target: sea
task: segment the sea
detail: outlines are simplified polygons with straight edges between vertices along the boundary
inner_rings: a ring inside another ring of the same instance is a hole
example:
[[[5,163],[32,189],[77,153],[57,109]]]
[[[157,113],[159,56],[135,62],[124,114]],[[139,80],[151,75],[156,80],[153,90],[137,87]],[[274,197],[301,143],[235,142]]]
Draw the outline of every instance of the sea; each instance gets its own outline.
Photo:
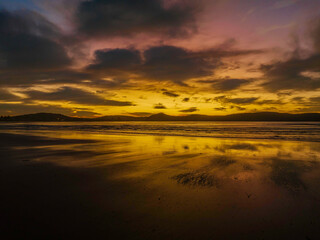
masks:
[[[176,121],[174,122],[57,122],[43,122],[21,123],[0,123],[0,131],[32,132],[51,131],[67,131],[87,133],[110,134],[119,134],[123,135],[128,134],[138,135],[142,134],[149,135],[201,137],[218,138],[231,138],[254,139],[273,139],[299,141],[320,141],[320,122],[205,122],[182,122]]]

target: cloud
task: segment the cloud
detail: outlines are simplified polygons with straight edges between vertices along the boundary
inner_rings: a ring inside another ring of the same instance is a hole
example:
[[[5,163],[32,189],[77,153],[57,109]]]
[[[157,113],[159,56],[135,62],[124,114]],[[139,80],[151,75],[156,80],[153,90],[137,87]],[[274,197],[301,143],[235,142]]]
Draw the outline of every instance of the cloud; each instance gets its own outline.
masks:
[[[198,56],[195,52],[189,51],[183,48],[172,46],[158,46],[147,49],[144,53],[145,62],[143,66],[143,73],[146,78],[154,80],[166,80],[181,84],[188,79],[201,77],[211,75],[213,70],[216,66],[213,62],[208,60],[201,56]]]
[[[59,33],[58,28],[37,13],[26,11],[9,12],[4,10],[0,10],[0,69],[3,70],[35,70],[64,68],[71,64],[71,60],[68,56],[63,46],[58,43]]]
[[[320,73],[320,54],[316,54],[314,55],[304,59],[296,58],[292,58],[286,61],[276,63],[267,65],[262,65],[261,69],[264,73],[267,80],[268,81],[261,85],[266,89],[270,91],[289,90],[289,89],[296,90],[315,90],[320,88],[320,77],[313,77],[312,73]],[[304,74],[308,72],[312,74]]]
[[[104,37],[108,38],[116,36],[129,36],[140,33],[164,34],[172,37],[185,36],[196,31],[195,16],[197,9],[192,1],[172,1],[171,3],[160,0],[93,0],[91,1],[83,1],[79,6],[76,16],[79,32],[88,37]]]
[[[239,106],[232,106],[229,108],[234,109],[234,108],[237,109],[239,111],[245,111],[246,109],[246,108]]]
[[[296,110],[300,112],[320,112],[320,97],[313,97],[311,98],[307,98],[300,102],[298,106],[298,103],[297,106]]]
[[[191,108],[180,110],[179,112],[189,113],[198,111],[200,110],[196,108],[198,107],[189,107]]]
[[[166,109],[166,107],[161,103],[157,103],[159,104],[156,104],[152,107],[155,109]]]
[[[320,103],[320,97],[313,97],[309,98],[310,101],[313,102]]]
[[[90,79],[91,75],[87,73],[70,70],[64,70],[48,71],[44,70],[42,71],[22,70],[17,71],[10,71],[0,72],[0,86],[24,85],[37,84],[46,84],[69,83],[78,83],[84,80]]]
[[[162,94],[170,97],[179,97],[180,95],[173,92],[168,91],[164,89]]]
[[[66,84],[76,84],[84,86],[95,87],[102,89],[109,89],[122,88],[129,87],[128,80],[129,79],[121,77],[115,76],[116,77],[110,76],[110,79],[104,79],[104,75],[94,71],[93,72],[89,71],[81,70],[67,69],[65,70],[56,70],[52,71],[48,70],[38,71],[25,70],[15,71],[10,71],[0,72],[0,87],[27,87],[31,85],[38,85],[43,84],[47,85]]]
[[[214,110],[219,111],[226,111],[228,109],[224,107],[216,107],[218,108],[214,108]]]
[[[256,105],[281,105],[285,103],[283,101],[278,99],[279,100],[268,99],[264,99],[266,100],[260,100],[255,102]]]
[[[81,69],[70,68],[70,58],[65,61],[61,58],[58,50],[47,45],[44,49],[37,47],[27,46],[25,42],[15,48],[13,40],[11,50],[2,50],[8,48],[0,48],[0,86],[18,86],[23,87],[33,84],[75,84],[88,85],[103,88],[109,88],[130,87],[128,81],[130,78],[154,81],[170,81],[177,84],[183,85],[185,81],[194,78],[198,78],[211,76],[213,71],[219,66],[221,53],[216,53],[203,51],[199,52],[173,46],[159,46],[151,47],[143,51],[130,48],[102,49],[96,51],[92,63]],[[38,24],[38,18],[43,19],[40,15],[36,15],[32,12],[28,12],[28,17],[21,13],[11,13],[5,12],[4,16],[8,16],[9,20],[14,22],[11,29],[5,25],[0,27],[1,31],[14,32],[21,28],[23,32],[27,32],[32,37],[29,39],[39,38],[54,44],[58,44],[59,48],[64,48],[59,44],[61,35],[56,27],[49,22],[43,22],[44,26]],[[34,18],[37,20],[26,23],[22,20]],[[12,20],[12,16],[17,16],[17,22]],[[39,53],[39,57],[33,53],[34,49]],[[51,37],[50,39],[44,36],[46,34]],[[0,43],[5,41],[0,37]],[[18,38],[19,34],[12,34]],[[66,56],[66,52],[62,54]],[[36,40],[34,44],[38,43]]]
[[[0,71],[0,86],[15,85],[69,83],[75,83],[85,85],[86,82],[98,87],[109,88],[119,87],[133,76],[137,79],[160,81],[170,81],[177,84],[184,85],[186,80],[210,76],[219,65],[222,57],[234,56],[259,53],[255,50],[232,50],[235,40],[229,40],[214,48],[201,51],[192,51],[181,47],[166,45],[154,46],[144,50],[138,50],[130,48],[100,49],[95,52],[93,62],[82,69],[70,69],[73,62],[68,53],[74,54],[73,45],[79,45],[77,36],[74,38],[64,35],[58,27],[38,13],[26,10],[11,12],[0,10]],[[81,2],[74,0],[70,5],[74,7],[77,3],[81,4],[77,14],[97,11],[102,14],[105,9],[99,8],[103,6],[107,8],[117,7],[121,13],[129,12],[135,14],[140,11],[154,8],[166,12],[179,12],[189,13],[187,9],[193,12],[188,1],[177,1],[168,5],[159,0],[136,0],[132,1],[98,0]],[[47,13],[50,8],[60,9],[65,0],[61,0],[55,4],[45,0],[41,5]],[[117,79],[113,81],[103,80],[107,77],[111,77]],[[54,20],[53,16],[48,13],[49,18]],[[82,9],[84,5],[90,8]],[[187,26],[184,21],[181,26]],[[131,5],[133,9],[126,9]],[[145,16],[138,21],[143,21]],[[170,27],[175,25],[170,22]],[[107,20],[111,16],[105,16]],[[174,19],[179,16],[174,15]],[[129,25],[128,29],[133,29]]]
[[[218,58],[214,58],[200,55],[196,52],[190,51],[184,48],[173,46],[161,45],[152,47],[151,47],[142,52],[132,49],[122,49],[100,50],[96,51],[95,54],[94,62],[86,68],[92,72],[102,72],[106,75],[112,75],[135,74],[141,79],[145,79],[153,81],[170,81],[182,85],[187,80],[193,78],[197,78],[206,76],[210,76],[217,65]]]
[[[183,97],[182,102],[189,102],[190,98],[184,98]]]
[[[313,45],[314,52],[307,57],[300,57],[299,52],[300,46],[297,46],[295,50],[292,52],[292,56],[288,59],[284,61],[279,61],[271,64],[263,65],[260,68],[264,75],[267,80],[262,86],[266,89],[272,92],[274,91],[287,90],[304,90],[309,91],[316,90],[320,88],[320,19],[316,19],[318,20],[312,21],[312,29],[310,35]]]
[[[200,80],[196,82],[202,83],[206,83],[211,84],[211,86],[214,90],[221,91],[229,91],[237,89],[251,82],[251,80],[245,79],[223,79],[219,80]]]
[[[121,74],[121,72],[128,71],[133,71],[137,70],[142,63],[142,60],[139,51],[132,49],[121,49],[113,49],[97,50],[95,53],[94,63],[88,66],[87,69],[92,70],[97,70],[104,71],[110,74],[115,73]]]
[[[59,88],[58,90],[51,92],[31,91],[23,92],[25,93],[29,96],[30,100],[53,101],[66,101],[75,103],[79,104],[92,105],[115,106],[132,106],[133,104],[132,102],[111,100],[107,100],[103,98],[98,95],[88,92],[76,88],[66,87],[62,87],[64,88]]]
[[[259,99],[255,97],[243,98],[229,98],[225,96],[217,96],[219,97],[215,97],[214,100],[218,102],[223,104],[227,103],[240,104],[251,104],[255,102],[255,101]]]
[[[319,112],[320,110],[320,97],[312,97],[308,98],[300,97],[296,97],[291,99],[291,101],[293,101],[298,105],[296,106],[301,106],[303,107],[298,107],[296,110],[300,112]]]

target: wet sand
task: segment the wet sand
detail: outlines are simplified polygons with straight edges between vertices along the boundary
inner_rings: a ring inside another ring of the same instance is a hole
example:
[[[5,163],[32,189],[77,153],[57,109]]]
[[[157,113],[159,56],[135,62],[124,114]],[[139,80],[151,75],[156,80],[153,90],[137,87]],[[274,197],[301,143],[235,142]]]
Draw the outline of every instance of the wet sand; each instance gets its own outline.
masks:
[[[0,239],[196,239],[318,239],[320,235],[320,167],[319,163],[320,143],[314,142],[200,138],[191,137],[163,136],[110,135],[56,132],[34,132],[33,135],[25,134],[0,133],[0,235]]]

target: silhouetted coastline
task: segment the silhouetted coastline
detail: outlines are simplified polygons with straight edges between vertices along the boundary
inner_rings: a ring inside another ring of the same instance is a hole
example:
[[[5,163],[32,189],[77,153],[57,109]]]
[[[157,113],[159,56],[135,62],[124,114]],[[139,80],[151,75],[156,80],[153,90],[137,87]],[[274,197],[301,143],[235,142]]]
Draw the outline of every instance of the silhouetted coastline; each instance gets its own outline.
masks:
[[[92,118],[85,118],[71,117],[60,114],[48,113],[39,113],[23,115],[13,116],[1,116],[0,121],[5,122],[35,122],[39,121],[44,122],[68,122],[103,121],[311,121],[315,122],[320,121],[320,113],[314,113],[292,114],[285,113],[267,112],[259,112],[255,113],[249,113],[233,114],[222,116],[215,116],[195,114],[179,116],[173,116],[162,113],[155,114],[145,117],[140,117],[121,115],[107,116]]]

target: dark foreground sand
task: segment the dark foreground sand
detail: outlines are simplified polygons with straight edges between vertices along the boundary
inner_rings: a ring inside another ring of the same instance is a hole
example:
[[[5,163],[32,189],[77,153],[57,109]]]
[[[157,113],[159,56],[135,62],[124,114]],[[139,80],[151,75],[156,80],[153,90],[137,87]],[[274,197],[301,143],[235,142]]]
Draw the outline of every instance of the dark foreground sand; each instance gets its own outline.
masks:
[[[82,136],[74,140],[63,139],[58,137],[45,137],[0,133],[0,239],[320,239],[320,192],[319,143],[247,142],[239,141],[184,139],[180,137],[140,137],[131,136],[123,137],[111,136],[104,138],[91,136],[86,139]]]

